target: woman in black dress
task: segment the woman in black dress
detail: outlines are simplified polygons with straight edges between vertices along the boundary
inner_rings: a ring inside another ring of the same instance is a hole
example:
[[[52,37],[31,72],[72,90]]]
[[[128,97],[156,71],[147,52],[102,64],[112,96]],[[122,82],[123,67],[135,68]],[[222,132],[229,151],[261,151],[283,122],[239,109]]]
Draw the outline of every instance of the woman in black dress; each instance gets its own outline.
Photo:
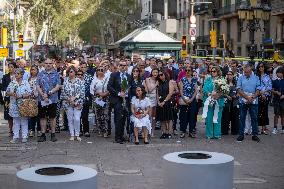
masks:
[[[16,65],[14,62],[10,62],[8,65],[9,73],[4,75],[2,79],[2,91],[6,91],[8,86],[11,81],[15,79],[15,70],[17,66]],[[10,98],[9,96],[5,96],[4,99],[4,119],[8,121],[9,129],[9,135],[12,136],[13,134],[12,130],[13,124],[13,119],[9,114],[9,108]]]
[[[173,128],[172,130],[173,111],[172,96],[174,92],[174,87],[173,83],[169,80],[169,77],[166,72],[160,70],[159,73],[159,80],[158,78],[159,83],[157,93],[158,104],[157,109],[157,116],[156,120],[161,122],[162,134],[161,139],[171,138],[172,136]]]

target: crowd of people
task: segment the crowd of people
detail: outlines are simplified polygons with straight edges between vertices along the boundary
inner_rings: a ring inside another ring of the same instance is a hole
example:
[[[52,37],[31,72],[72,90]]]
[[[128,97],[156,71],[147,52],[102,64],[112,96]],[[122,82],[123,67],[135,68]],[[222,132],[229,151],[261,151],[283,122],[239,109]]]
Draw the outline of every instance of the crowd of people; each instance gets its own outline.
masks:
[[[124,143],[127,139],[137,145],[143,140],[143,144],[149,144],[151,138],[169,139],[178,134],[180,138],[189,137],[196,138],[198,116],[200,111],[205,121],[205,133],[207,139],[220,139],[222,135],[239,135],[236,138],[238,142],[244,141],[245,135],[252,135],[252,140],[260,142],[258,135],[262,134],[266,135],[270,132],[267,127],[269,123],[268,109],[271,102],[274,107],[274,127],[271,133],[284,132],[284,68],[277,62],[270,63],[262,62],[254,64],[229,60],[221,63],[209,59],[199,60],[189,60],[177,61],[174,56],[167,60],[148,58],[144,60],[137,55],[131,57],[119,57],[115,58],[103,55],[99,55],[92,57],[80,56],[68,60],[50,59],[30,63],[22,59],[8,61],[8,71],[3,75],[1,89],[3,93],[4,117],[8,122],[11,139],[10,143],[27,142],[29,137],[38,136],[38,142],[43,142],[47,140],[46,135],[50,132],[50,141],[57,141],[55,134],[61,130],[68,130],[70,134],[70,141],[82,141],[82,136],[90,137],[89,113],[93,112],[95,116],[95,126],[98,137],[110,137],[114,125],[114,138],[116,143]],[[33,117],[24,117],[19,109],[19,102],[26,99],[34,99],[37,103],[38,114]],[[216,84],[222,77],[229,88],[229,93],[222,93],[216,89]],[[279,131],[278,122],[280,117],[282,127]],[[62,116],[63,126],[60,124]]]

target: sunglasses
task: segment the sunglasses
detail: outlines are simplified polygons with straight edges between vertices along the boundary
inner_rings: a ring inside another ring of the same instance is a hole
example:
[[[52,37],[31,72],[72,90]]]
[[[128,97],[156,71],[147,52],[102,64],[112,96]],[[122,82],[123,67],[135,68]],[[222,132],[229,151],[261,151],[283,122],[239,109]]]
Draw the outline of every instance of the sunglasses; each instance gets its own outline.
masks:
[[[137,72],[138,74],[139,70],[133,70],[133,72]]]
[[[126,67],[128,65],[121,65],[123,64],[119,65],[122,67]]]
[[[77,76],[83,76],[83,74],[77,74]]]
[[[164,76],[164,74],[162,73],[160,73],[159,76]]]
[[[99,69],[96,71],[103,72],[104,72],[104,69]]]
[[[74,73],[74,71],[72,70],[70,71],[68,72],[70,73]]]
[[[212,73],[216,73],[218,71],[214,70],[212,71],[210,72]]]
[[[191,72],[191,70],[189,69],[187,69],[186,72]]]

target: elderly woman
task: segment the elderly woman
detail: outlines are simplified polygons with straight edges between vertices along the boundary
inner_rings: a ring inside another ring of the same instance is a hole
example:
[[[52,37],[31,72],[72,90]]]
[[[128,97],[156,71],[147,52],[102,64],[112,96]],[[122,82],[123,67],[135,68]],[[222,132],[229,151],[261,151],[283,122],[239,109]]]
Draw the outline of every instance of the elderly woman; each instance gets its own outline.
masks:
[[[23,80],[23,76],[25,72],[23,69],[19,68],[15,70],[15,80],[12,80],[8,86],[6,93],[7,96],[10,96],[9,114],[13,119],[13,139],[9,142],[14,143],[16,143],[19,138],[19,132],[21,128],[22,137],[22,141],[23,143],[27,142],[28,134],[28,118],[26,117],[21,117],[17,103],[17,102],[23,99],[29,98],[31,94],[31,88],[29,83],[25,80]]]
[[[211,96],[212,99],[216,100],[216,103],[212,106],[208,106],[208,109],[205,122],[206,122],[206,135],[207,139],[211,139],[215,138],[216,139],[220,139],[221,137],[221,123],[222,113],[224,105],[224,99],[221,94],[216,93],[214,90],[214,81],[219,78],[222,77],[222,73],[219,67],[215,66],[213,66],[210,71],[212,73],[205,80],[203,90],[204,97],[203,95],[203,102],[206,102],[207,98]],[[218,104],[218,115],[214,115],[215,113],[215,109]],[[217,118],[217,122],[214,123],[214,116],[218,116]]]
[[[136,96],[133,97],[131,101],[131,110],[132,114],[131,119],[134,124],[134,130],[135,140],[135,144],[138,145],[139,143],[138,136],[139,130],[142,130],[142,134],[144,139],[144,144],[149,144],[148,138],[148,134],[151,133],[151,124],[149,116],[150,105],[150,101],[146,96],[145,88],[141,85],[136,88]]]
[[[80,79],[76,78],[76,69],[74,66],[70,66],[67,70],[66,72],[68,77],[67,76],[63,84],[63,89],[61,94],[61,98],[63,101],[63,107],[66,109],[67,113],[68,124],[71,137],[70,136],[70,141],[74,141],[76,136],[77,141],[81,141],[81,138],[79,137],[80,131],[80,121],[81,113],[85,96],[85,89],[84,84]]]
[[[108,111],[109,111],[109,104],[108,99],[109,93],[107,89],[107,88],[109,77],[105,76],[105,72],[104,65],[103,67],[102,65],[97,68],[96,72],[96,76],[93,80],[90,87],[90,92],[93,96],[95,109],[94,110],[96,118],[96,125],[98,126],[99,132],[99,136],[103,136],[105,138],[109,137],[108,136],[108,120],[110,119]]]

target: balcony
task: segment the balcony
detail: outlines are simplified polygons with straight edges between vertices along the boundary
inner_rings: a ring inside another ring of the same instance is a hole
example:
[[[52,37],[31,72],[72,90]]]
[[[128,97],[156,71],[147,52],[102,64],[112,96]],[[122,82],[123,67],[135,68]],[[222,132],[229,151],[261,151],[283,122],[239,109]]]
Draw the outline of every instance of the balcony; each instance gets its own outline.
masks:
[[[177,19],[183,19],[187,18],[190,14],[190,10],[188,9],[179,13],[177,13]]]
[[[241,1],[236,1],[236,4],[233,4],[222,7],[219,9],[217,9],[215,13],[217,14],[213,15],[217,17],[224,16],[233,15],[233,14],[237,13],[237,9],[238,9],[241,3]]]
[[[200,15],[208,13],[209,7],[209,5],[207,4],[196,4],[194,7],[194,12],[196,15]]]

